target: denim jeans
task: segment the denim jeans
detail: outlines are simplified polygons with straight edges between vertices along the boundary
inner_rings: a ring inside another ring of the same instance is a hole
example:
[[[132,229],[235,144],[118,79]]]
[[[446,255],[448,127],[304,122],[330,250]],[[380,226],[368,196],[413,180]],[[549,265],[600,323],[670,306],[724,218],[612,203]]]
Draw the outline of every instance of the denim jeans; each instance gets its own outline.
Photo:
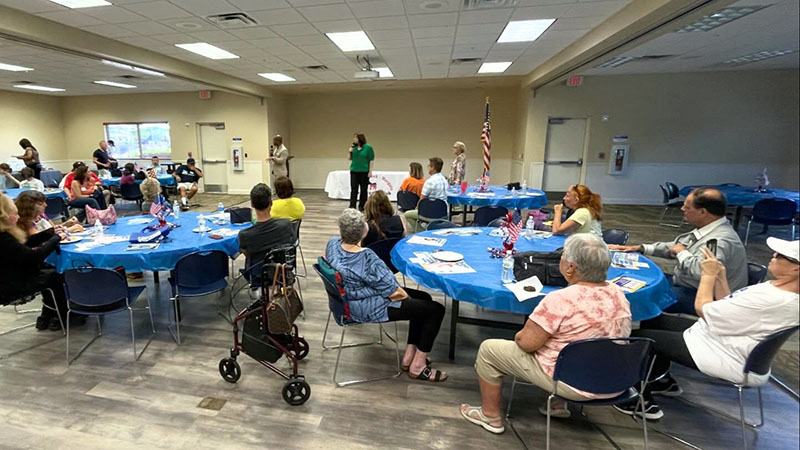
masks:
[[[697,292],[696,288],[684,286],[675,286],[672,275],[667,275],[667,278],[672,287],[672,291],[678,301],[666,309],[665,312],[672,313],[680,313],[684,314],[697,315],[694,305]]]
[[[100,209],[97,200],[94,198],[86,197],[84,198],[78,198],[73,200],[69,202],[69,207],[85,209],[87,205],[95,209]]]

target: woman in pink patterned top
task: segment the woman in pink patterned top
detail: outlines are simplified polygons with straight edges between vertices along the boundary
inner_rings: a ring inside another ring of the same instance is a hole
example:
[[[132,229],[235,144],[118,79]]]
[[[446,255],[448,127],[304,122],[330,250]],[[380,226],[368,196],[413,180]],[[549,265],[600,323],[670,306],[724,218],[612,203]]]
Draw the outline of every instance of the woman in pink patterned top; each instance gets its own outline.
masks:
[[[554,389],[552,377],[559,352],[569,343],[582,339],[629,336],[631,331],[631,315],[629,302],[618,287],[606,281],[610,258],[607,246],[600,238],[588,233],[571,235],[566,241],[559,269],[569,283],[569,287],[547,294],[529,317],[523,329],[517,333],[514,340],[490,339],[481,343],[475,366],[478,374],[483,406],[477,407],[461,404],[461,414],[465,419],[493,433],[502,433],[504,428],[500,412],[503,375],[515,376],[550,392]],[[614,397],[619,394],[600,395],[581,391],[559,382],[559,396],[573,400]],[[565,403],[554,400],[551,404],[551,417],[567,418],[570,414]],[[540,407],[540,412],[546,415],[546,407]]]

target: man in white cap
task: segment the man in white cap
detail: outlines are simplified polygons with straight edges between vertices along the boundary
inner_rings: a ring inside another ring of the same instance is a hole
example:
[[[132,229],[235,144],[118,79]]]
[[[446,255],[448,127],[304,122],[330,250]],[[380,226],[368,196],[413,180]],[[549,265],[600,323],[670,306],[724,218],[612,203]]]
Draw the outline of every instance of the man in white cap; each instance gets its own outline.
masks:
[[[699,320],[663,314],[656,318],[642,322],[639,330],[633,331],[632,336],[653,338],[656,357],[650,380],[645,390],[645,418],[658,419],[664,415],[652,398],[652,394],[676,397],[683,391],[669,373],[670,362],[675,362],[708,375],[735,383],[748,383],[751,387],[767,383],[769,375],[750,374],[745,381],[744,366],[749,354],[757,344],[774,333],[800,325],[800,241],[788,241],[770,237],[766,244],[774,252],[767,269],[774,279],[742,288],[732,293],[728,286],[724,265],[707,249],[703,249],[705,258],[701,264],[701,276],[695,301],[695,307]],[[627,415],[643,415],[635,403],[614,407]]]

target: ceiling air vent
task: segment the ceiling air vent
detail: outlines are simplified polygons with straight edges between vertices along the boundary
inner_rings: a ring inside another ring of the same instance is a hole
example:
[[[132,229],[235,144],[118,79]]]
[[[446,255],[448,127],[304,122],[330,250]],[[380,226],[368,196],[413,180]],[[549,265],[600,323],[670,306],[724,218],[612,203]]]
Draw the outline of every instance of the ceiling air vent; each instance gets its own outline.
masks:
[[[308,71],[315,72],[327,71],[328,67],[325,65],[309,65],[311,66],[307,66],[303,67],[303,69]]]
[[[484,9],[499,8],[503,8],[514,7],[518,5],[518,0],[463,0],[463,9],[466,10]]]
[[[207,20],[223,29],[230,29],[250,27],[260,25],[257,21],[243,12],[237,12],[235,13],[231,13],[212,15],[206,17]]]
[[[482,58],[457,58],[450,61],[453,65],[474,64],[478,63],[482,61]]]

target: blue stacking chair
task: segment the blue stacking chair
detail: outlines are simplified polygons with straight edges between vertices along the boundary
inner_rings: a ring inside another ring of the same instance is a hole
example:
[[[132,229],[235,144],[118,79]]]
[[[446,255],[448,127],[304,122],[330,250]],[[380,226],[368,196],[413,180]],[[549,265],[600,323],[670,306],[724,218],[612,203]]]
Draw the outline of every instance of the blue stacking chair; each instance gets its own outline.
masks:
[[[38,313],[39,309],[19,310],[18,308],[32,301],[36,298],[36,294],[26,295],[21,297],[11,298],[4,297],[0,292],[0,307],[7,306],[12,306],[17,314],[34,313]],[[0,353],[0,360],[8,357],[53,341],[62,337],[57,335],[57,337],[31,345],[25,348],[7,353]],[[31,323],[23,324],[7,330],[0,331],[0,336],[7,335],[36,325],[36,321]],[[43,303],[43,306],[55,312],[61,326],[62,332],[62,336],[66,334],[63,321],[62,322],[60,312],[58,308],[58,304],[54,302],[52,307]],[[39,293],[44,296],[44,292],[49,292],[52,299],[55,297],[52,289],[46,288]]]
[[[747,246],[751,224],[754,222],[765,225],[782,226],[791,225],[791,232],[792,230],[791,240],[794,239],[796,226],[795,217],[797,209],[797,205],[793,200],[782,198],[772,198],[758,201],[754,206],[748,221],[745,236],[744,244]]]
[[[175,323],[170,323],[168,330],[177,344],[181,345],[180,328],[181,315],[180,310],[180,299],[186,297],[198,297],[224,291],[228,285],[227,278],[229,274],[228,256],[219,250],[193,252],[181,258],[177,263],[170,278]],[[173,324],[176,328],[174,333],[172,329]]]
[[[666,183],[666,185],[658,185],[662,192],[662,205],[665,206],[658,224],[670,227],[679,228],[683,222],[682,221],[678,224],[670,223],[664,221],[669,210],[682,207],[683,202],[679,200],[680,195],[676,185],[672,183]]]
[[[458,227],[460,226],[454,223],[444,219],[438,219],[431,221],[428,225],[426,229],[429,230],[434,230],[452,228]]]
[[[120,184],[120,191],[121,195],[124,200],[132,201],[136,202],[140,210],[141,210],[144,199],[143,195],[141,192],[139,184],[133,183]]]
[[[479,207],[474,213],[472,226],[481,227],[488,226],[492,221],[506,216],[508,212],[507,208],[501,206],[490,205]]]
[[[418,195],[412,192],[406,191],[398,191],[397,196],[397,207],[399,211],[403,212],[416,209],[418,203],[420,199]]]
[[[379,336],[377,341],[351,343],[345,344],[344,339],[346,329],[363,324],[350,318],[347,305],[346,294],[342,286],[340,275],[336,270],[332,268],[324,258],[319,257],[317,263],[312,266],[322,280],[327,294],[330,311],[323,336],[322,346],[325,351],[337,348],[338,351],[332,379],[336,386],[341,387],[386,379],[395,378],[401,375],[400,354],[398,339],[397,322],[394,322],[395,336],[393,337],[386,332],[382,323],[378,323],[379,329]],[[374,345],[382,345],[384,333],[395,345],[397,365],[396,372],[391,375],[365,379],[357,379],[346,381],[337,381],[337,375],[342,349]],[[343,328],[339,344],[331,346],[326,345],[326,339],[331,317],[333,317],[336,323]]]
[[[294,245],[297,251],[299,251],[304,270],[303,274],[300,275],[296,264],[292,263],[295,268],[297,275],[303,277],[307,277],[307,268],[302,250],[300,243],[300,228],[302,223],[302,219],[297,219],[299,220],[292,221],[293,226],[295,235],[295,241]],[[300,284],[298,281],[298,286]]]
[[[82,354],[96,339],[102,335],[102,319],[105,315],[121,312],[127,310],[129,313],[134,360],[138,360],[149,345],[156,334],[148,295],[143,296],[147,306],[135,309],[134,305],[146,288],[145,286],[129,287],[124,273],[102,268],[83,267],[75,269],[69,269],[64,272],[65,290],[67,301],[66,340],[66,361],[68,365]],[[86,344],[79,351],[74,358],[70,359],[70,335],[69,316],[74,313],[97,317],[97,334]],[[141,351],[137,353],[135,331],[133,316],[133,310],[147,310],[149,314],[152,332],[151,336]]]
[[[628,242],[629,234],[627,231],[620,229],[609,229],[602,232],[603,239],[606,244],[620,245],[624,245]]]
[[[560,351],[554,370],[553,379],[553,390],[547,399],[546,449],[550,449],[550,423],[551,401],[556,398],[583,406],[602,406],[626,403],[635,399],[643,409],[644,401],[642,394],[652,366],[653,359],[650,355],[653,340],[646,338],[621,337],[588,339],[571,342]],[[569,400],[558,395],[558,381],[560,381],[576,389],[597,394],[610,394],[624,392],[614,398],[580,401]],[[516,376],[513,381],[506,418],[510,416],[514,390],[517,383],[529,384],[517,381]],[[642,420],[644,437],[644,448],[648,449],[647,427],[646,420]]]
[[[448,216],[448,212],[447,203],[441,199],[425,198],[420,200],[417,206],[418,214],[418,218],[414,232],[419,231],[419,224],[422,222],[430,222],[436,219],[442,219],[446,220]]]
[[[51,220],[65,220],[68,216],[68,211],[67,204],[63,198],[59,197],[47,197],[46,202],[45,215]]]
[[[767,267],[761,264],[750,262],[748,262],[748,286],[749,286],[761,283],[765,280],[767,273]]]

